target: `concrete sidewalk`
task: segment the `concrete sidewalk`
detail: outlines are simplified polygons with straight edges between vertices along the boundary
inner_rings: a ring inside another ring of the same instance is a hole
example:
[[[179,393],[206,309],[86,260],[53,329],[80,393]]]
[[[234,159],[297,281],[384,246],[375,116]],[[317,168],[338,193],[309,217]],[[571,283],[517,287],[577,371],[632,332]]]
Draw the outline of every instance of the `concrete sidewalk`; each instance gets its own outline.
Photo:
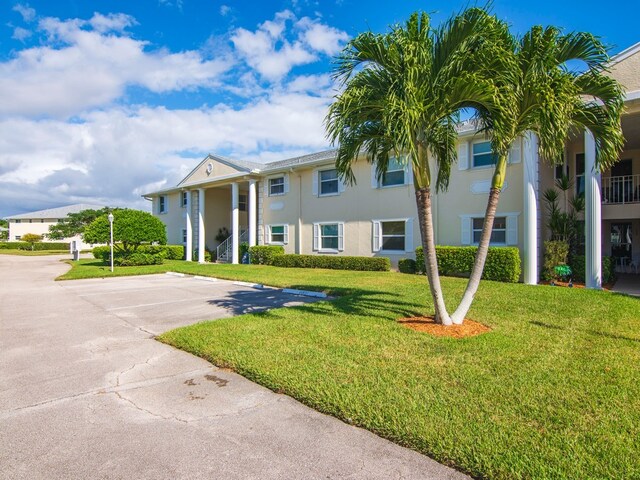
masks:
[[[302,300],[274,292],[262,293],[227,282],[216,284],[180,279],[142,277],[53,283],[52,279],[69,268],[53,257],[0,256],[0,428],[0,462],[3,478],[47,479],[68,478],[172,478],[266,479],[313,478],[414,479],[468,478],[421,455],[306,407],[288,397],[271,392],[235,374],[215,368],[206,361],[153,340],[153,333],[201,319],[232,315],[257,305],[262,309]]]

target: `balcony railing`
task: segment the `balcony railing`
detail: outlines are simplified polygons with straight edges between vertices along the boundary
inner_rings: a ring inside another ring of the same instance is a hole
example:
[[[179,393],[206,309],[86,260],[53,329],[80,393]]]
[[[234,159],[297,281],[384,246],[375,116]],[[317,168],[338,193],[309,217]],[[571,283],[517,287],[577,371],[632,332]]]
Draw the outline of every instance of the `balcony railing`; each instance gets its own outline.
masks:
[[[640,174],[633,175],[606,177],[602,177],[602,202],[608,204],[621,204],[640,203]]]

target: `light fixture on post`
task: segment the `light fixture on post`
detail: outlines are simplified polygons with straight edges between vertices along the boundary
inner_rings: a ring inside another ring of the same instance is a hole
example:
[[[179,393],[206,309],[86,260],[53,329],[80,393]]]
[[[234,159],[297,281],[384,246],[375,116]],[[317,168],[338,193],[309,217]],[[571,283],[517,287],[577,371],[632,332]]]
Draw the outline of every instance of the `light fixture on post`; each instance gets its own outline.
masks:
[[[109,213],[108,218],[110,225],[110,269],[112,273],[114,270],[113,246],[113,225],[114,217],[112,213]]]

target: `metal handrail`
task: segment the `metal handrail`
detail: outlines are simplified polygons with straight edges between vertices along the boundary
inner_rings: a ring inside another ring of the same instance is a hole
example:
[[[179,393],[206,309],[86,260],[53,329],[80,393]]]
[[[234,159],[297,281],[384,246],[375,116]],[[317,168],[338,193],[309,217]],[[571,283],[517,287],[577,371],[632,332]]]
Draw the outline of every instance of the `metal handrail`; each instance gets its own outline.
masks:
[[[219,245],[216,250],[216,255],[217,260],[221,261],[228,260],[232,256],[233,240],[233,233]],[[239,244],[245,241],[248,241],[248,229],[244,229],[240,231]]]
[[[608,204],[621,204],[640,203],[640,174],[608,177],[602,177],[602,202]]]

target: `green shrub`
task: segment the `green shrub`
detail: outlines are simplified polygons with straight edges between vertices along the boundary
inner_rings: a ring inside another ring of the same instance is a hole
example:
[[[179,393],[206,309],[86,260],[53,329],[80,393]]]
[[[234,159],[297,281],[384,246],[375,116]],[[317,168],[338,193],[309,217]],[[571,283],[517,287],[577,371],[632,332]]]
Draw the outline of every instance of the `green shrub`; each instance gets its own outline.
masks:
[[[95,259],[102,260],[106,262],[109,260],[110,252],[110,247],[108,246],[97,246],[92,249],[92,253]]]
[[[207,262],[215,262],[217,254],[214,250],[213,252],[205,249],[204,256],[204,261]],[[192,261],[198,261],[199,253],[198,249],[196,247],[193,251],[192,256]]]
[[[243,260],[245,254],[249,252],[249,243],[247,242],[241,242],[239,246],[239,258],[240,262],[242,262],[242,258]]]
[[[249,252],[251,259],[251,263],[253,264],[272,265],[274,257],[284,254],[284,247],[280,246],[260,245],[262,246],[254,246],[249,248]]]
[[[137,252],[136,252],[125,255],[114,255],[114,265],[123,267],[126,266],[159,265],[163,263],[163,258],[162,254],[156,254]]]
[[[63,242],[41,242],[33,244],[33,251],[59,250],[69,250],[71,244]],[[31,244],[26,242],[16,241],[10,242],[0,242],[0,249],[11,249],[32,250]]]
[[[572,259],[570,265],[573,272],[573,281],[584,283],[586,279],[585,270],[586,272],[586,259],[584,255],[575,255]],[[609,256],[603,256],[601,265],[602,271],[602,283],[612,283],[616,280],[615,265],[615,261],[613,257]]]
[[[398,267],[400,272],[402,273],[411,274],[415,274],[417,270],[417,265],[415,260],[411,259],[401,259],[398,263]]]
[[[569,252],[569,243],[564,241],[544,241],[544,259],[542,276],[543,280],[554,280],[559,278],[560,276],[555,267],[563,265],[567,265]]]
[[[272,261],[272,265],[279,267],[304,268],[317,268],[346,270],[369,271],[390,271],[390,262],[388,258],[384,257],[335,256],[327,255],[309,255],[287,254],[281,254],[273,257]]]
[[[185,258],[185,250],[184,246],[180,245],[142,245],[137,248],[136,252],[143,253],[148,253],[156,255],[158,254],[163,256],[163,258],[173,260],[181,260]]]
[[[512,283],[518,282],[521,272],[521,263],[519,251],[516,247],[489,247],[484,269],[482,279]],[[436,253],[440,275],[448,276],[468,276],[473,266],[477,250],[476,246],[436,246]],[[424,273],[424,258],[422,247],[417,247],[416,252],[416,268],[419,273]]]

